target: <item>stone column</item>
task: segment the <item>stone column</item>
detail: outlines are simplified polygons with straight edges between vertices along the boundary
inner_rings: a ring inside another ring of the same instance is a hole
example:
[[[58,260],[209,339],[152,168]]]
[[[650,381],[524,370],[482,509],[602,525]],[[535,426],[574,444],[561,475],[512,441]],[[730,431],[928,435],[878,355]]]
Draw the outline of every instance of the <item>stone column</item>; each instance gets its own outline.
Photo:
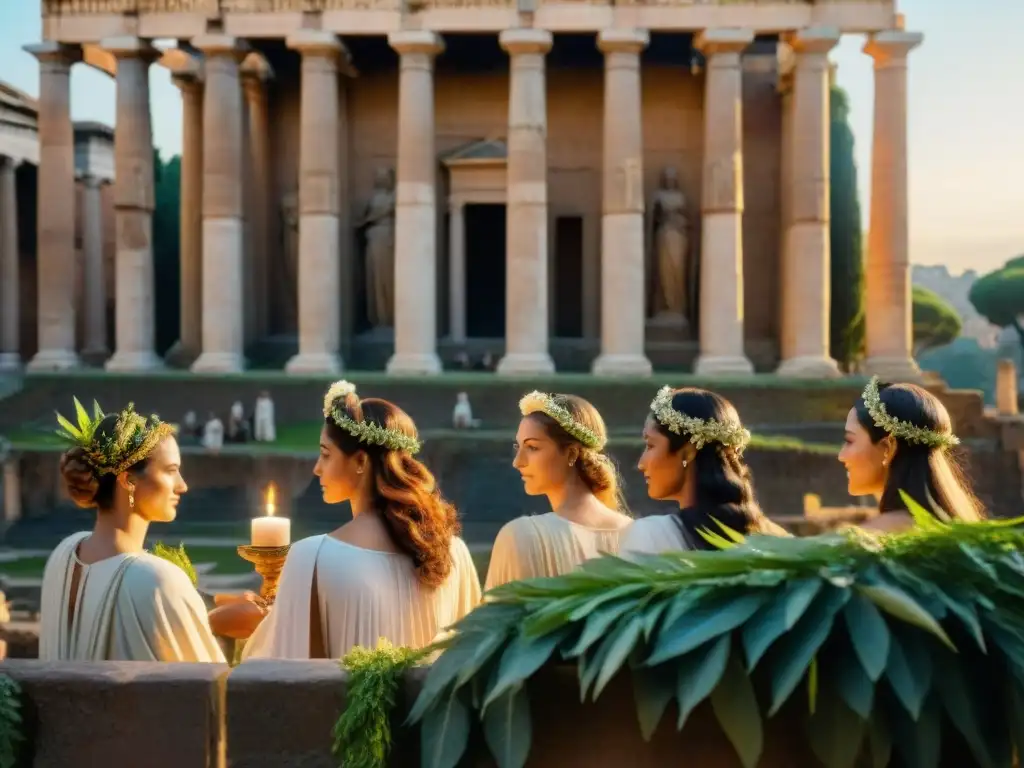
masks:
[[[699,312],[700,353],[695,366],[696,373],[704,375],[740,375],[753,373],[753,368],[744,351],[744,301],[742,227],[743,212],[742,71],[741,54],[753,40],[753,31],[738,29],[712,29],[701,33],[695,43],[707,58],[704,112],[704,147]]]
[[[149,89],[149,66],[159,53],[148,42],[135,37],[119,37],[103,40],[100,46],[115,56],[117,61],[116,84],[117,100],[115,138],[115,177],[114,186],[116,233],[115,286],[115,352],[105,364],[108,371],[144,371],[162,367],[162,362],[155,352],[155,292],[152,235],[152,219],[155,202],[153,150]]]
[[[267,83],[271,73],[265,61],[261,59],[251,65],[247,62],[242,71],[242,80],[248,111],[249,180],[247,213],[249,234],[249,267],[252,307],[252,334],[255,341],[267,332],[268,302],[267,267],[271,233],[270,222],[271,160]]]
[[[870,213],[866,275],[866,348],[865,372],[893,381],[919,379],[920,371],[912,356],[912,310],[908,236],[907,130],[907,55],[924,40],[922,34],[894,30],[879,33],[870,38],[863,50],[874,59],[875,81]]]
[[[386,367],[390,374],[437,374],[442,370],[436,350],[436,292],[437,276],[436,253],[436,174],[433,65],[435,56],[445,49],[443,41],[435,32],[409,30],[389,34],[389,44],[400,56],[400,67],[395,231],[395,350]]]
[[[102,180],[88,176],[83,181],[82,229],[84,273],[83,285],[85,321],[85,334],[83,356],[89,363],[102,364],[109,353],[107,345],[107,303],[103,240]]]
[[[546,136],[547,130],[545,56],[552,46],[552,34],[544,29],[519,28],[502,31],[499,40],[501,47],[511,56],[508,118],[507,201],[507,246],[506,353],[496,369],[500,375],[547,374],[555,372],[548,348],[549,315],[548,302],[548,221]]]
[[[243,167],[243,104],[239,73],[239,65],[247,45],[236,38],[220,34],[206,34],[193,39],[193,45],[205,54],[205,86],[203,110],[203,205],[202,308],[202,351],[190,370],[205,373],[239,372],[245,368],[243,314],[243,216],[244,210]]]
[[[75,286],[75,168],[73,127],[70,112],[70,70],[73,63],[81,60],[81,49],[53,42],[45,42],[24,48],[40,61],[40,92],[38,104],[39,161],[37,196],[39,210],[49,214],[37,216],[38,351],[26,368],[31,371],[58,371],[76,367],[80,362],[76,350]]]
[[[20,349],[19,244],[16,175],[17,162],[12,158],[0,156],[0,372],[19,370],[21,366]]]
[[[839,376],[838,366],[829,354],[830,340],[831,275],[830,264],[830,75],[828,53],[840,40],[840,31],[830,28],[815,28],[791,35],[788,40],[795,54],[789,121],[791,147],[783,153],[787,162],[788,192],[785,249],[782,255],[782,326],[780,335],[781,359],[778,375],[804,378],[829,378]]]
[[[459,344],[466,343],[466,278],[464,202],[458,198],[450,201],[449,212],[449,315],[450,335],[452,342]]]
[[[996,388],[996,403],[997,413],[1002,416],[1015,416],[1019,415],[1018,390],[1018,380],[1016,368],[1012,359],[1004,358],[998,361],[997,365]]]
[[[299,353],[286,363],[288,373],[335,373],[341,370],[340,347],[340,201],[339,136],[338,63],[344,47],[334,34],[304,29],[288,37],[287,45],[302,53],[299,182],[299,239],[298,274]]]
[[[640,53],[650,40],[647,31],[628,29],[605,29],[599,33],[598,44],[605,56],[603,163],[603,197],[601,259],[601,353],[592,364],[595,375],[651,375],[652,367],[645,355],[645,290],[643,162]]]
[[[179,217],[180,267],[180,302],[179,339],[167,356],[174,365],[185,367],[191,365],[199,355],[202,348],[202,307],[203,151],[203,104],[204,88],[202,78],[198,72],[177,75],[172,79],[182,93],[183,123],[183,144],[180,173],[180,213]]]

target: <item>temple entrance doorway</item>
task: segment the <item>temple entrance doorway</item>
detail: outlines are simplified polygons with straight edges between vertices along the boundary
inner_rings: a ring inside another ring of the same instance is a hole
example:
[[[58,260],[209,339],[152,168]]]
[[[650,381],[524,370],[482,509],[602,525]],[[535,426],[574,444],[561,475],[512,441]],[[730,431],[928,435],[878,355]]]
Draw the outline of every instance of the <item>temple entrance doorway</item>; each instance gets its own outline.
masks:
[[[583,258],[583,218],[579,216],[561,216],[555,219],[554,248],[554,272],[552,304],[554,324],[554,336],[560,338],[583,338],[583,285],[584,281]]]
[[[506,309],[506,206],[502,204],[478,204],[468,203],[464,209],[466,276],[465,294],[466,300],[466,335],[470,338],[501,338],[505,336]]]

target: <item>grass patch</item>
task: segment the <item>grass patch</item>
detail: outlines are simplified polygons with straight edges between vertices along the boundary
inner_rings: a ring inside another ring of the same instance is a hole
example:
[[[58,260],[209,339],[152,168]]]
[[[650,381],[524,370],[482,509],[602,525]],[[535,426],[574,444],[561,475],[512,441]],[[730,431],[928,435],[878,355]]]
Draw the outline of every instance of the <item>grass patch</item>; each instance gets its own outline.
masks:
[[[33,556],[0,563],[0,576],[6,576],[20,578],[24,578],[41,577],[47,561],[47,557],[38,556]]]

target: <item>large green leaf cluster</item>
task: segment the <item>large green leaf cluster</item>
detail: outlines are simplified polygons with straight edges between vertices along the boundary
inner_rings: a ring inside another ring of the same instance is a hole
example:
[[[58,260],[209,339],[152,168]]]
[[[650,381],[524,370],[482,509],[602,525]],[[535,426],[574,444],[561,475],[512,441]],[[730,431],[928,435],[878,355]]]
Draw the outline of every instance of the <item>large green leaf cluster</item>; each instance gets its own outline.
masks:
[[[762,754],[767,721],[785,705],[803,712],[807,723],[806,741],[824,767],[885,766],[898,756],[905,766],[937,767],[943,745],[969,749],[976,766],[1010,767],[1014,750],[1024,746],[1024,532],[1008,524],[943,522],[917,510],[918,530],[879,538],[855,530],[808,538],[712,536],[723,550],[664,554],[632,562],[606,555],[565,576],[507,584],[489,593],[489,601],[462,620],[429,675],[408,719],[421,723],[423,766],[452,768],[462,756],[476,719],[500,768],[524,766],[530,748],[531,724],[526,682],[546,663],[576,663],[582,700],[597,697],[613,677],[626,670],[632,679],[643,738],[650,738],[673,699],[678,703],[675,727],[681,729],[695,708],[707,700],[744,766],[756,766]]]

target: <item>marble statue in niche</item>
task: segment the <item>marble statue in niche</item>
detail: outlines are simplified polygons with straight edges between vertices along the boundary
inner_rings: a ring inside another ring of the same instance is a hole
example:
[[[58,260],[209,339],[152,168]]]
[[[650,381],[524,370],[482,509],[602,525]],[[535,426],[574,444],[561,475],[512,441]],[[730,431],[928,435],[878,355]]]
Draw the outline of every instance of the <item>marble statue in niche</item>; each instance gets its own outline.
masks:
[[[692,272],[690,261],[691,241],[691,230],[685,195],[680,187],[675,167],[668,166],[663,169],[659,185],[652,198],[650,222],[652,277],[650,303],[651,316],[656,323],[682,327],[686,327],[691,312]]]
[[[379,168],[376,172],[373,191],[362,218],[357,223],[355,227],[363,233],[368,320],[373,328],[388,328],[394,326],[395,246],[395,186],[394,173],[391,168]]]

